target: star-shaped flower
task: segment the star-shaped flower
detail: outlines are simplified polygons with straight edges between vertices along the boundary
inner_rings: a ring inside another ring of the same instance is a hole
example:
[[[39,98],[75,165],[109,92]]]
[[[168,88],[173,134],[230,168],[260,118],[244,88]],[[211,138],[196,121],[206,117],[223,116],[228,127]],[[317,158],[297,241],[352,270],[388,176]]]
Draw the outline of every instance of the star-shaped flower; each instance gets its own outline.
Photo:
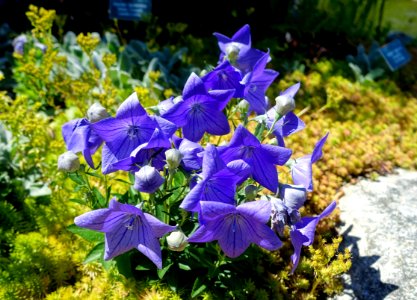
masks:
[[[244,94],[244,99],[249,102],[249,110],[254,111],[258,114],[265,114],[267,107],[267,103],[265,100],[265,95],[266,91],[271,84],[280,73],[270,69],[265,69],[267,63],[270,57],[268,52],[259,59],[254,66],[252,71],[248,72],[243,79],[241,83],[245,85]]]
[[[92,128],[105,142],[102,153],[102,170],[103,174],[111,173],[117,170],[116,163],[130,157],[132,152],[140,145],[149,142],[155,133],[155,129],[162,131],[165,137],[170,138],[169,134],[175,132],[175,126],[170,122],[170,126],[162,127],[154,117],[149,117],[144,109],[141,105],[137,97],[136,93],[134,93],[122,103],[117,112],[115,118],[108,118],[93,124]],[[166,127],[167,133],[163,132]]]
[[[294,225],[290,233],[291,241],[294,248],[294,252],[291,258],[293,265],[291,272],[293,273],[297,267],[300,259],[301,250],[302,246],[310,246],[314,242],[315,230],[317,225],[320,220],[326,217],[333,212],[336,207],[336,203],[334,200],[320,215],[313,217],[305,217],[301,218],[301,221]]]
[[[193,235],[189,237],[188,242],[209,242],[218,240],[220,246],[226,255],[232,258],[240,256],[252,242],[268,250],[275,250],[281,247],[282,243],[276,235],[266,224],[268,222],[271,210],[270,202],[263,200],[259,200],[245,203],[237,207],[226,203],[201,201],[201,217],[202,223]]]
[[[176,227],[165,224],[149,214],[142,212],[142,210],[134,206],[120,203],[113,198],[109,203],[109,208],[95,210],[84,214],[75,218],[74,222],[77,226],[106,233],[105,234],[105,250],[104,259],[108,260],[132,249],[136,248],[147,257],[160,269],[162,268],[161,248],[158,238],[176,229]]]
[[[228,120],[222,111],[234,94],[234,90],[217,90],[207,91],[202,80],[196,74],[192,73],[186,83],[183,92],[183,99],[175,104],[163,114],[161,116],[182,128],[184,137],[193,142],[198,142],[203,136],[205,132],[214,135],[226,135],[230,130]]]
[[[245,73],[251,71],[256,62],[262,57],[265,53],[257,49],[251,48],[251,39],[250,26],[246,24],[240,29],[230,38],[222,34],[218,33],[214,33],[214,36],[217,38],[219,47],[221,51],[220,61],[227,59],[233,65]]]
[[[254,180],[256,181],[273,192],[276,192],[278,187],[278,173],[275,165],[282,165],[286,163],[292,154],[292,150],[282,147],[265,144],[261,144],[259,140],[251,133],[240,124],[236,129],[230,143],[226,146],[219,148],[219,152],[221,157],[226,163],[234,160],[241,159],[245,161],[251,168],[251,174]]]
[[[227,165],[222,161],[218,155],[217,149],[213,145],[209,144],[206,147],[203,158],[203,166],[201,175],[201,179],[191,190],[184,199],[180,206],[182,208],[189,211],[198,212],[200,208],[200,201],[216,201],[232,204],[236,203],[234,198],[237,183],[247,178],[249,172],[249,166],[244,161],[240,160],[231,162]]]
[[[243,98],[245,86],[241,83],[242,77],[241,72],[237,69],[232,66],[229,61],[224,61],[214,69],[201,78],[205,85],[208,90],[223,90],[234,89],[235,91],[233,97],[236,98]]]
[[[66,123],[62,127],[62,134],[68,150],[76,153],[81,152],[86,160],[90,167],[94,168],[94,163],[91,156],[95,153],[102,143],[103,141],[91,128],[92,123],[90,123],[86,118],[72,120]]]

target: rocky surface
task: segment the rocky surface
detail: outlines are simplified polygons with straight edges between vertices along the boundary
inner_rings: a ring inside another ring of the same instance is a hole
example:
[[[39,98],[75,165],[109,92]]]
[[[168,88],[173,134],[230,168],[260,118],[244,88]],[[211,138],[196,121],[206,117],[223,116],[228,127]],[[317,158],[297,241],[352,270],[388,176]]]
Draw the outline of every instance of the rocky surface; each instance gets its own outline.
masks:
[[[370,300],[391,299],[417,299],[417,173],[403,170],[396,170],[395,174],[380,177],[376,180],[360,180],[357,184],[344,187],[345,195],[339,201],[342,223],[340,231],[344,238],[344,246],[350,248],[352,255],[352,267],[348,275],[344,277],[346,286],[344,294],[335,298],[339,300],[362,299]]]

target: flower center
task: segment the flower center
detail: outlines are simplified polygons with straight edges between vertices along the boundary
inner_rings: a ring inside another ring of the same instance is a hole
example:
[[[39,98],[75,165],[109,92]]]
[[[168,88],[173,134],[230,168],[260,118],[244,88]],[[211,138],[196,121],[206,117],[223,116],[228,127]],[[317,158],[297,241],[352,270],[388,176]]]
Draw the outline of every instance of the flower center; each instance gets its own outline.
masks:
[[[219,75],[218,73],[219,79],[220,77],[223,81],[227,81],[228,79],[228,75],[224,72],[219,72]]]
[[[126,222],[125,223],[125,227],[129,230],[133,230],[134,226],[134,222],[135,222],[137,216],[135,215],[129,215]]]
[[[193,105],[192,103],[191,112],[194,114],[199,114],[203,112],[204,108],[200,103],[194,103]]]
[[[132,139],[136,138],[139,134],[139,126],[133,125],[129,125],[127,132],[128,137],[131,139]]]
[[[243,158],[251,158],[253,155],[253,153],[256,147],[252,146],[242,146],[241,149],[241,151]]]

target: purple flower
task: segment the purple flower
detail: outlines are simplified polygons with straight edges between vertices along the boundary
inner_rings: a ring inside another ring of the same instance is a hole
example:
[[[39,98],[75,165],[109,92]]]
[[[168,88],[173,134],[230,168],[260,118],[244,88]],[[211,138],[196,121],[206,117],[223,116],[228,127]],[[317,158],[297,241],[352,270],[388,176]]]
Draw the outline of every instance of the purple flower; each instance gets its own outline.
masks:
[[[266,224],[269,219],[271,209],[270,202],[263,200],[259,200],[245,203],[237,207],[226,203],[201,201],[201,214],[203,222],[193,235],[187,240],[190,242],[209,242],[218,240],[220,246],[226,255],[232,258],[239,256],[253,243],[268,250],[276,250],[283,244],[272,230]]]
[[[123,168],[114,164],[126,159],[121,165],[128,165],[131,161],[130,157],[133,151],[141,145],[145,143],[151,143],[151,138],[158,141],[163,135],[163,139],[169,139],[175,130],[175,126],[171,123],[164,120],[160,122],[160,117],[149,117],[139,101],[135,92],[120,105],[115,118],[108,118],[92,124],[93,130],[107,143],[103,146],[102,157],[102,170],[103,174],[110,173]]]
[[[14,52],[19,54],[22,55],[24,54],[24,47],[25,45],[28,41],[27,37],[23,34],[20,35],[13,39],[12,44],[14,48]]]
[[[109,203],[109,208],[95,210],[84,214],[75,218],[74,222],[77,226],[106,233],[105,234],[105,250],[104,259],[108,260],[132,249],[136,248],[146,256],[160,269],[162,268],[162,262],[160,245],[158,239],[164,235],[176,229],[174,226],[170,226],[165,224],[149,214],[141,212],[142,210],[134,206],[120,203],[113,198]]]
[[[245,161],[251,168],[251,174],[254,180],[256,181],[273,192],[276,192],[278,188],[278,173],[275,165],[282,165],[286,163],[292,154],[291,150],[286,148],[265,144],[261,144],[257,138],[241,125],[239,125],[236,129],[234,134],[228,146],[219,148],[219,152],[222,158],[226,163],[234,160],[241,159]]]
[[[86,118],[72,120],[66,123],[62,127],[62,133],[64,140],[66,144],[67,150],[77,153],[81,152],[86,160],[90,167],[94,168],[94,163],[91,156],[95,153],[102,143],[103,141],[92,129],[92,125]]]
[[[267,63],[269,58],[269,51],[259,59],[254,66],[252,71],[246,74],[241,82],[245,85],[244,95],[244,99],[248,101],[250,105],[249,110],[254,111],[258,114],[264,114],[267,108],[267,104],[265,100],[265,93],[268,88],[278,75],[279,73],[273,70],[269,69],[265,69]]]
[[[303,205],[306,199],[307,195],[306,189],[304,187],[300,186],[282,184],[279,188],[279,195],[280,199],[273,197],[269,197],[271,202],[272,207],[271,214],[271,228],[275,230],[280,236],[283,236],[285,225],[292,226],[297,223],[301,220],[301,216],[299,210]]]
[[[183,128],[184,137],[194,142],[198,142],[206,132],[215,135],[226,135],[230,130],[229,124],[226,117],[222,112],[228,102],[234,94],[234,90],[215,90],[207,92],[203,82],[196,74],[192,73],[186,83],[183,92],[183,99],[174,105],[163,114],[161,116],[166,119]]]
[[[292,86],[280,94],[277,98],[277,104],[268,111],[266,115],[266,126],[269,128],[273,127],[272,133],[275,134],[279,146],[285,146],[284,140],[283,138],[299,131],[303,129],[305,126],[304,122],[299,118],[291,111],[285,112],[287,108],[281,106],[285,106],[286,101],[282,101],[278,98],[283,97],[280,99],[292,99],[292,101],[300,86],[299,83]],[[277,117],[281,117],[276,122],[275,121]],[[281,114],[284,112],[286,114]],[[280,103],[278,106],[278,102]]]
[[[285,147],[284,137],[286,137],[297,132],[301,130],[305,127],[305,123],[292,112],[288,112],[288,113],[278,120],[275,124],[273,128],[272,133],[276,136],[279,146]],[[267,112],[266,127],[271,128],[274,123],[276,114],[276,113],[273,107]]]
[[[182,208],[186,210],[196,212],[200,210],[200,201],[215,201],[232,204],[235,203],[234,197],[237,183],[247,178],[249,171],[249,166],[241,160],[231,162],[227,165],[219,158],[217,150],[213,145],[209,144],[206,147],[203,158],[203,166],[201,175],[201,179],[191,190],[184,199],[180,206]]]
[[[319,160],[323,156],[322,149],[327,139],[329,133],[328,133],[320,139],[316,144],[312,153],[304,156],[295,160],[295,162],[291,168],[291,173],[293,181],[295,185],[300,185],[306,188],[309,192],[313,190],[312,168],[312,164]]]
[[[136,171],[140,168],[137,166],[143,166],[149,164],[159,170],[162,170],[165,164],[165,157],[164,152],[171,147],[170,139],[177,128],[174,124],[158,116],[151,116],[149,124],[150,125],[154,126],[154,132],[148,141],[140,145],[131,152],[130,156],[117,162],[113,163],[113,167],[119,170],[132,171]]]
[[[242,98],[244,94],[244,90],[245,86],[241,84],[242,76],[239,70],[235,69],[228,61],[224,61],[213,70],[201,78],[204,83],[205,87],[209,90],[225,90],[234,89],[235,91],[233,97],[236,98]]]
[[[250,27],[246,24],[240,29],[230,38],[222,34],[218,33],[214,33],[214,36],[217,38],[219,47],[221,51],[220,62],[226,59],[239,69],[245,73],[251,70],[255,64],[265,53],[259,50],[251,48],[251,40]]]
[[[143,166],[139,171],[135,173],[135,179],[134,188],[139,191],[147,193],[152,193],[156,192],[163,183],[164,179],[160,174],[154,167],[148,166]]]
[[[301,251],[301,246],[309,246],[313,243],[314,239],[315,231],[317,225],[320,220],[328,216],[336,207],[336,202],[334,201],[319,215],[315,217],[305,217],[301,218],[301,221],[294,225],[290,233],[291,241],[293,245],[294,249],[294,253],[291,258],[293,265],[291,272],[292,274],[297,267],[299,262]]]

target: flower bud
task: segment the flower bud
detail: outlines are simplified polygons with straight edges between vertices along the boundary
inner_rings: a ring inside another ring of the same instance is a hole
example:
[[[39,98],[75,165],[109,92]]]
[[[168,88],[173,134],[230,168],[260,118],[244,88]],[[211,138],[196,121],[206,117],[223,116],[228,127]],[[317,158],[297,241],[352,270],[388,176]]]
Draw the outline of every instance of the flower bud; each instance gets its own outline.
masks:
[[[171,232],[166,238],[169,249],[173,250],[174,251],[183,251],[188,244],[187,238],[185,234],[181,231],[178,230],[178,231]]]
[[[243,99],[244,100],[241,100],[238,104],[239,109],[243,110],[247,110],[249,107],[249,102],[247,100]]]
[[[281,95],[275,98],[276,103],[275,108],[276,112],[281,116],[283,116],[289,112],[294,110],[295,108],[295,102],[294,98],[288,95]]]
[[[94,123],[106,118],[107,118],[110,116],[104,107],[99,103],[93,103],[95,104],[91,105],[87,111],[87,118],[90,122]]]
[[[254,200],[256,198],[257,194],[257,187],[255,185],[249,184],[251,185],[246,186],[244,190],[246,198],[249,200]]]
[[[182,153],[177,149],[170,149],[166,151],[165,150],[166,161],[169,169],[172,170],[177,169],[180,164],[183,157]]]
[[[22,55],[24,54],[24,46],[27,42],[27,37],[23,34],[22,34],[18,36],[12,41],[12,44],[14,48],[14,52],[19,54]]]
[[[80,163],[79,159],[77,155],[71,151],[67,151],[59,156],[58,159],[58,170],[68,172],[73,172],[77,171],[80,167]]]
[[[145,166],[135,173],[135,178],[134,189],[138,190],[139,191],[149,193],[153,193],[163,184],[164,180],[164,179],[160,174],[154,167],[150,166]]]

